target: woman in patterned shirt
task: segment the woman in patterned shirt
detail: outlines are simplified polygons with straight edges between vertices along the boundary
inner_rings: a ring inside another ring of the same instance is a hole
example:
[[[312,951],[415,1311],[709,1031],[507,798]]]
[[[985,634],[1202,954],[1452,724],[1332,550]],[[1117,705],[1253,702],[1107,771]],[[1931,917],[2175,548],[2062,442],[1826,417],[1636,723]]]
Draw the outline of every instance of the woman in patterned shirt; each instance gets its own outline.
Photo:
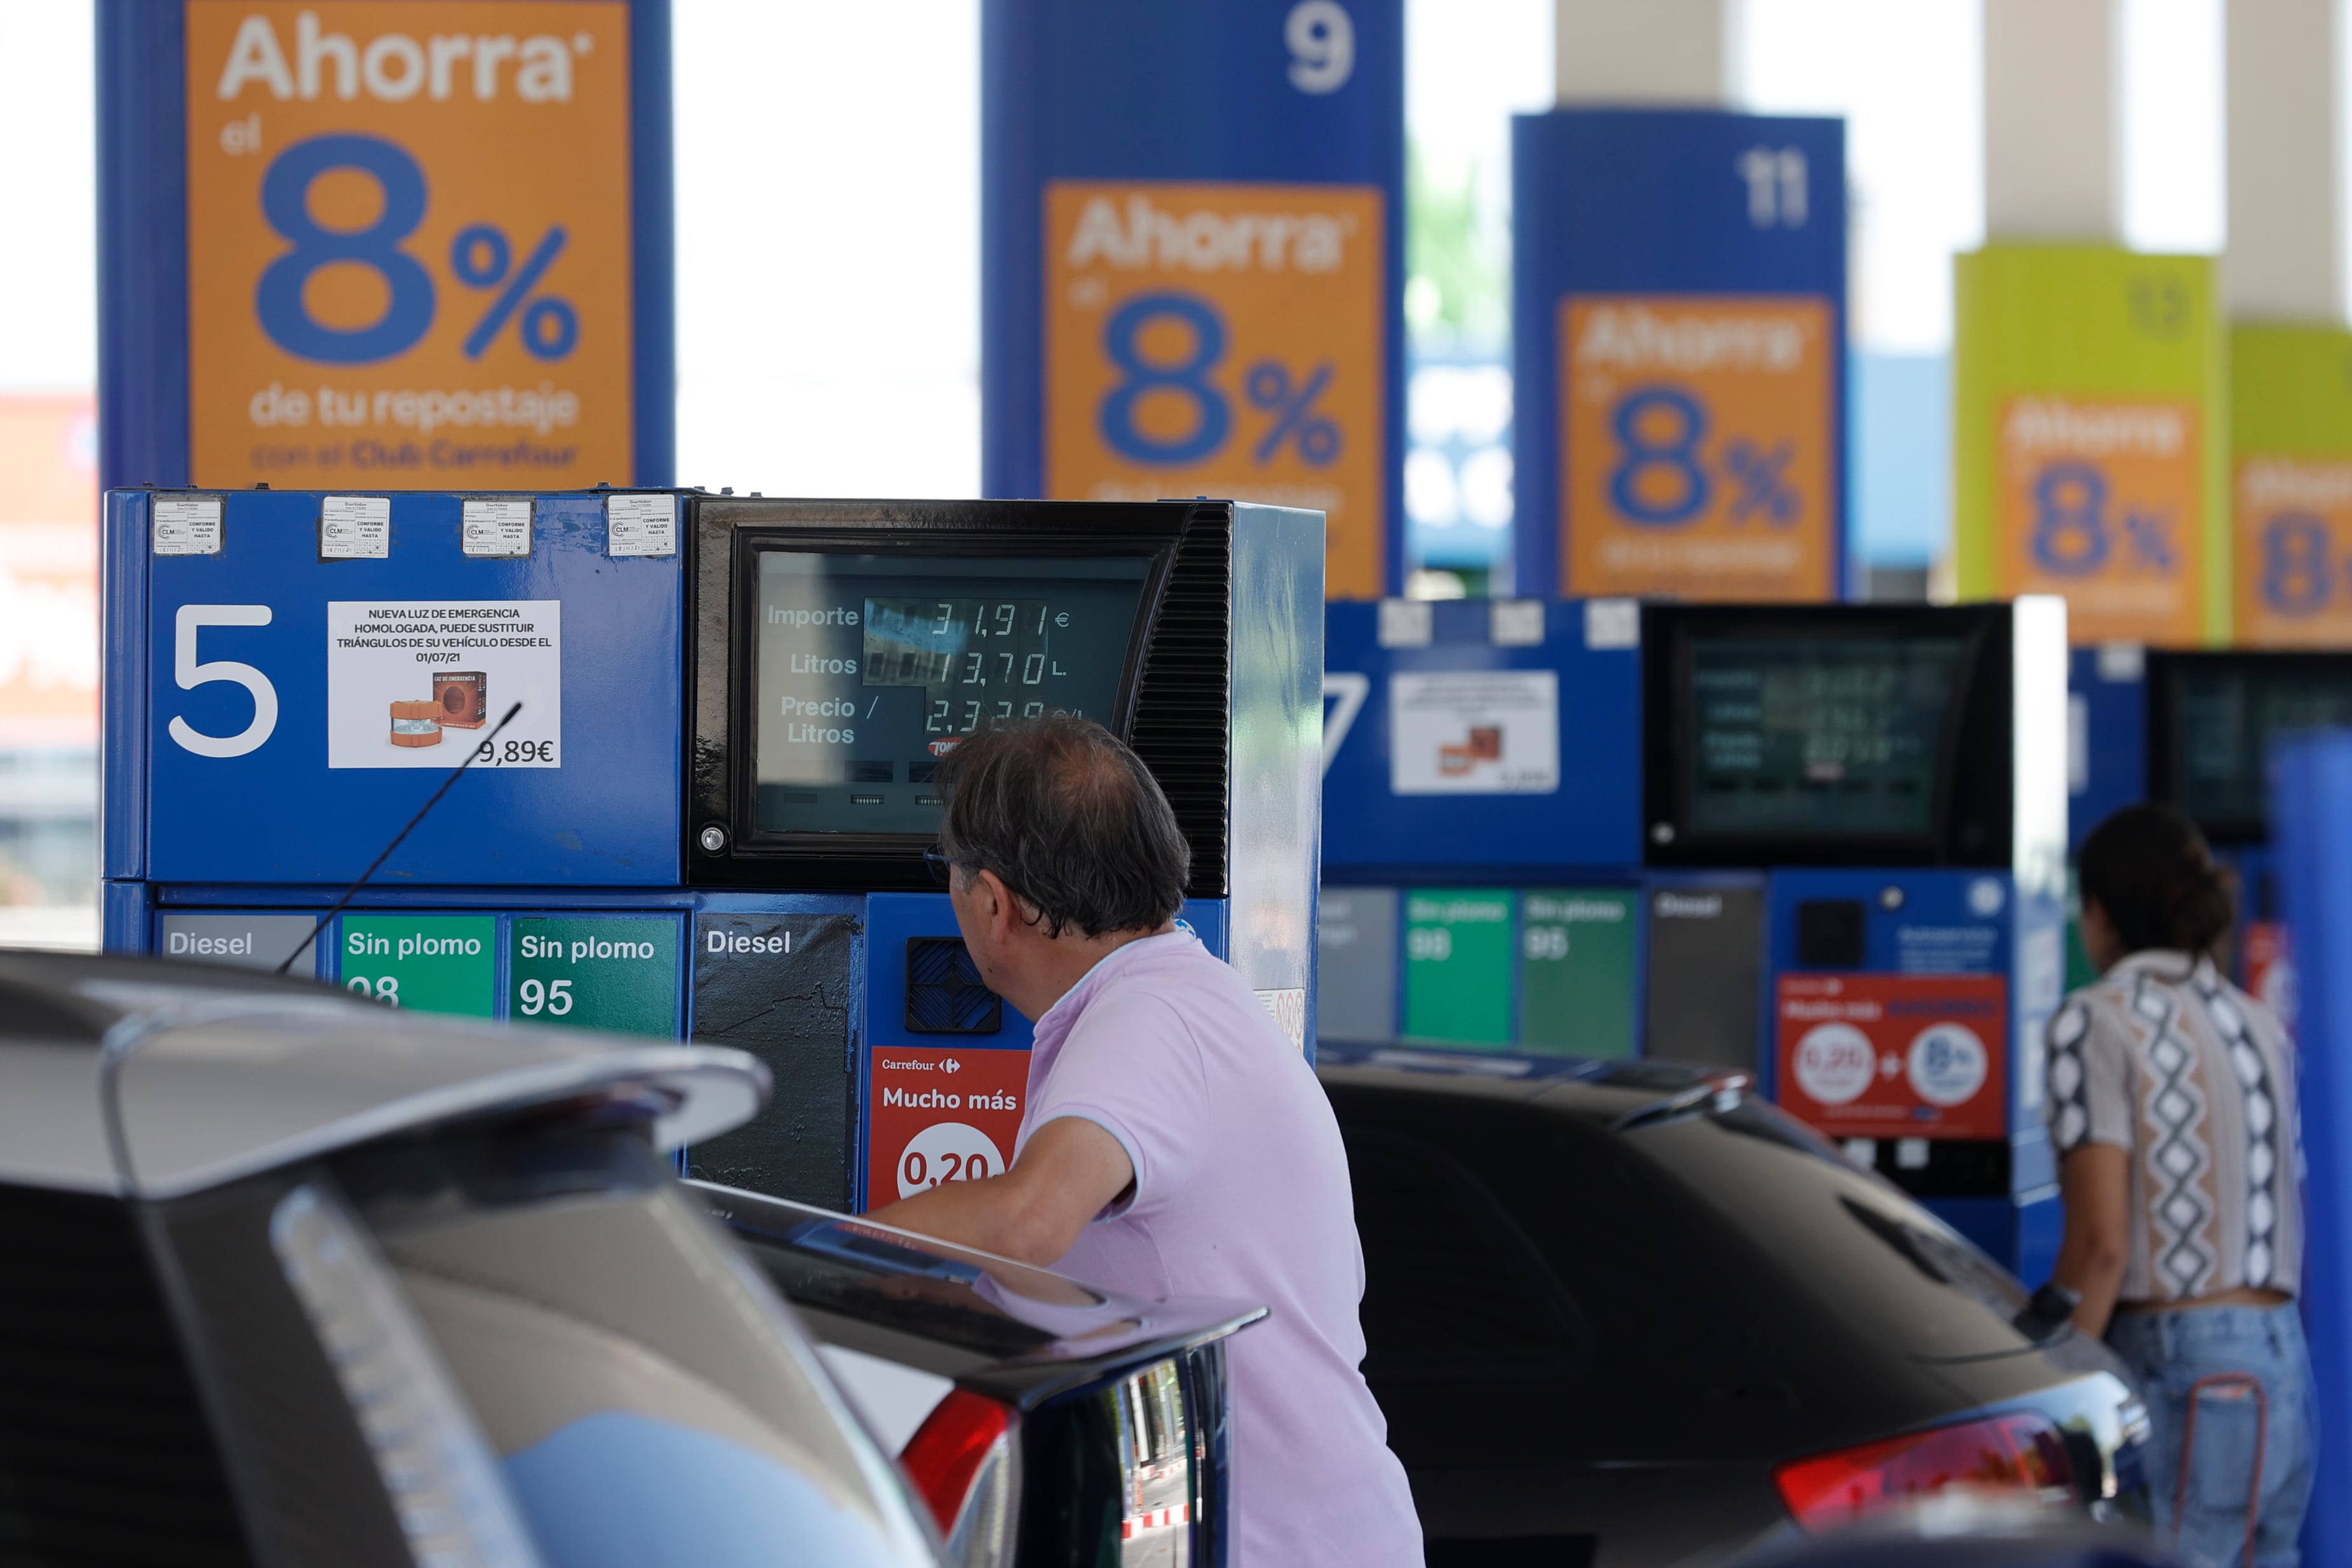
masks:
[[[2151,1417],[2150,1477],[2156,1520],[2194,1563],[2291,1568],[2313,1479],[2315,1393],[2295,1300],[2303,1248],[2297,1098],[2294,1049],[2275,1015],[2221,976],[2213,959],[2234,922],[2231,894],[2195,826],[2171,809],[2140,804],[2115,813],[2091,834],[2078,857],[2084,943],[2102,978],[2071,995],[2049,1025],[2048,1107],[2066,1216],[2055,1281],[2080,1294],[2074,1321],[2084,1333],[2103,1335],[2139,1375]]]

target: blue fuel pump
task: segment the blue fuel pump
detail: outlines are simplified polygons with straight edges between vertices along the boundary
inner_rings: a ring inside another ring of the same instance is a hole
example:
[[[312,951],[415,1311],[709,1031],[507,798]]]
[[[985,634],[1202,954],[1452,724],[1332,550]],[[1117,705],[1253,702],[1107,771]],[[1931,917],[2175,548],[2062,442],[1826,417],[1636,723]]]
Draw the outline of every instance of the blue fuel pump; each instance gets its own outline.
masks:
[[[690,1152],[699,1175],[839,1207],[1005,1168],[1024,1090],[1028,1026],[982,986],[922,857],[938,834],[938,761],[984,720],[1070,711],[1098,719],[1134,745],[1167,792],[1195,852],[1184,921],[1242,973],[1310,1053],[1318,800],[1314,758],[1324,543],[1318,514],[1228,503],[803,502],[671,490],[468,496],[134,490],[106,497],[106,947],[314,975],[396,1007],[730,1043],[766,1061],[778,1092],[760,1121]],[[320,918],[442,784],[448,793],[322,927]]]
[[[2063,608],[2052,601],[1963,607],[1673,605],[1597,600],[1332,606],[1328,635],[1322,1024],[1326,1034],[1398,1049],[1668,1056],[1741,1073],[2030,1278],[2047,1268],[2057,1239],[2054,1175],[2041,1122],[2041,1028],[2061,996],[2065,730]]]
[[[2164,651],[2123,644],[2074,650],[2070,665],[2069,855],[2106,814],[2137,800],[2155,800],[2177,806],[2200,825],[2220,859],[2236,873],[2241,915],[2235,968],[2238,981],[2291,1017],[2294,1007],[2293,968],[2268,799],[2270,755],[2277,741],[2296,732],[2352,725],[2352,653],[2319,651]],[[2088,977],[2078,938],[2070,945],[2070,981]]]

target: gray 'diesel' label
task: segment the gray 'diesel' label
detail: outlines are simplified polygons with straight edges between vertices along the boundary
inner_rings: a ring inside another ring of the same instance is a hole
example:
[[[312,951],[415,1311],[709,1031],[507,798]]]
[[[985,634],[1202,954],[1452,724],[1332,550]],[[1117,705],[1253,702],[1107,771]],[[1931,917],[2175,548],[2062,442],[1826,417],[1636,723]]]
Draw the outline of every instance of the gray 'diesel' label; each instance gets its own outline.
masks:
[[[159,915],[155,950],[158,956],[273,972],[310,936],[317,921],[313,915],[276,914],[167,914]],[[319,943],[315,943],[288,971],[307,979],[317,975]]]
[[[1318,912],[1317,1034],[1321,1039],[1338,1041],[1377,1042],[1397,1039],[1398,893],[1392,888],[1325,886],[1320,890]]]
[[[1761,886],[1674,886],[1654,889],[1649,901],[1647,1027],[1643,1055],[1752,1072],[1759,1070],[1766,907]]]
[[[767,1064],[775,1084],[770,1101],[751,1121],[688,1149],[689,1173],[695,1177],[835,1209],[850,1207],[856,1112],[849,1029],[852,946],[859,924],[849,915],[700,913],[695,921],[692,970],[695,1042],[745,1050]]]

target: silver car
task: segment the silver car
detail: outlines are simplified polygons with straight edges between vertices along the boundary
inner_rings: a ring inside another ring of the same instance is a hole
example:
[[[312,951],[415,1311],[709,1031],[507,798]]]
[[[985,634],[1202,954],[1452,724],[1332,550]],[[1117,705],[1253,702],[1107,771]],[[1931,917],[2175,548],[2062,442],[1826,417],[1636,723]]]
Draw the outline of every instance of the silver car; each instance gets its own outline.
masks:
[[[938,1540],[899,1471],[853,1415],[771,1286],[678,1184],[661,1152],[748,1118],[768,1090],[761,1065],[735,1051],[419,1019],[296,981],[150,961],[0,953],[0,1561],[37,1563],[480,1564],[506,1568],[801,1563],[867,1568],[935,1568]]]

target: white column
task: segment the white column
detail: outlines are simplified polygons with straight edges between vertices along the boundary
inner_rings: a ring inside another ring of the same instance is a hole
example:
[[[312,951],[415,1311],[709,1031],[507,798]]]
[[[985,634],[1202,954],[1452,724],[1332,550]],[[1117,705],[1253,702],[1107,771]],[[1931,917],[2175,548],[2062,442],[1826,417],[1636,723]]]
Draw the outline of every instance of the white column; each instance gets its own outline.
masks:
[[[2337,0],[2229,0],[2227,6],[2227,252],[2222,269],[2226,304],[2231,318],[2338,323],[2344,320],[2337,96]]]
[[[2118,0],[1983,0],[1984,33],[1986,235],[1990,240],[2056,239],[2116,243],[2121,237],[2120,122],[2117,84]]]
[[[1727,11],[1737,0],[1556,0],[1556,82],[1561,106],[1625,104],[1718,108],[1727,105],[1730,73]]]

